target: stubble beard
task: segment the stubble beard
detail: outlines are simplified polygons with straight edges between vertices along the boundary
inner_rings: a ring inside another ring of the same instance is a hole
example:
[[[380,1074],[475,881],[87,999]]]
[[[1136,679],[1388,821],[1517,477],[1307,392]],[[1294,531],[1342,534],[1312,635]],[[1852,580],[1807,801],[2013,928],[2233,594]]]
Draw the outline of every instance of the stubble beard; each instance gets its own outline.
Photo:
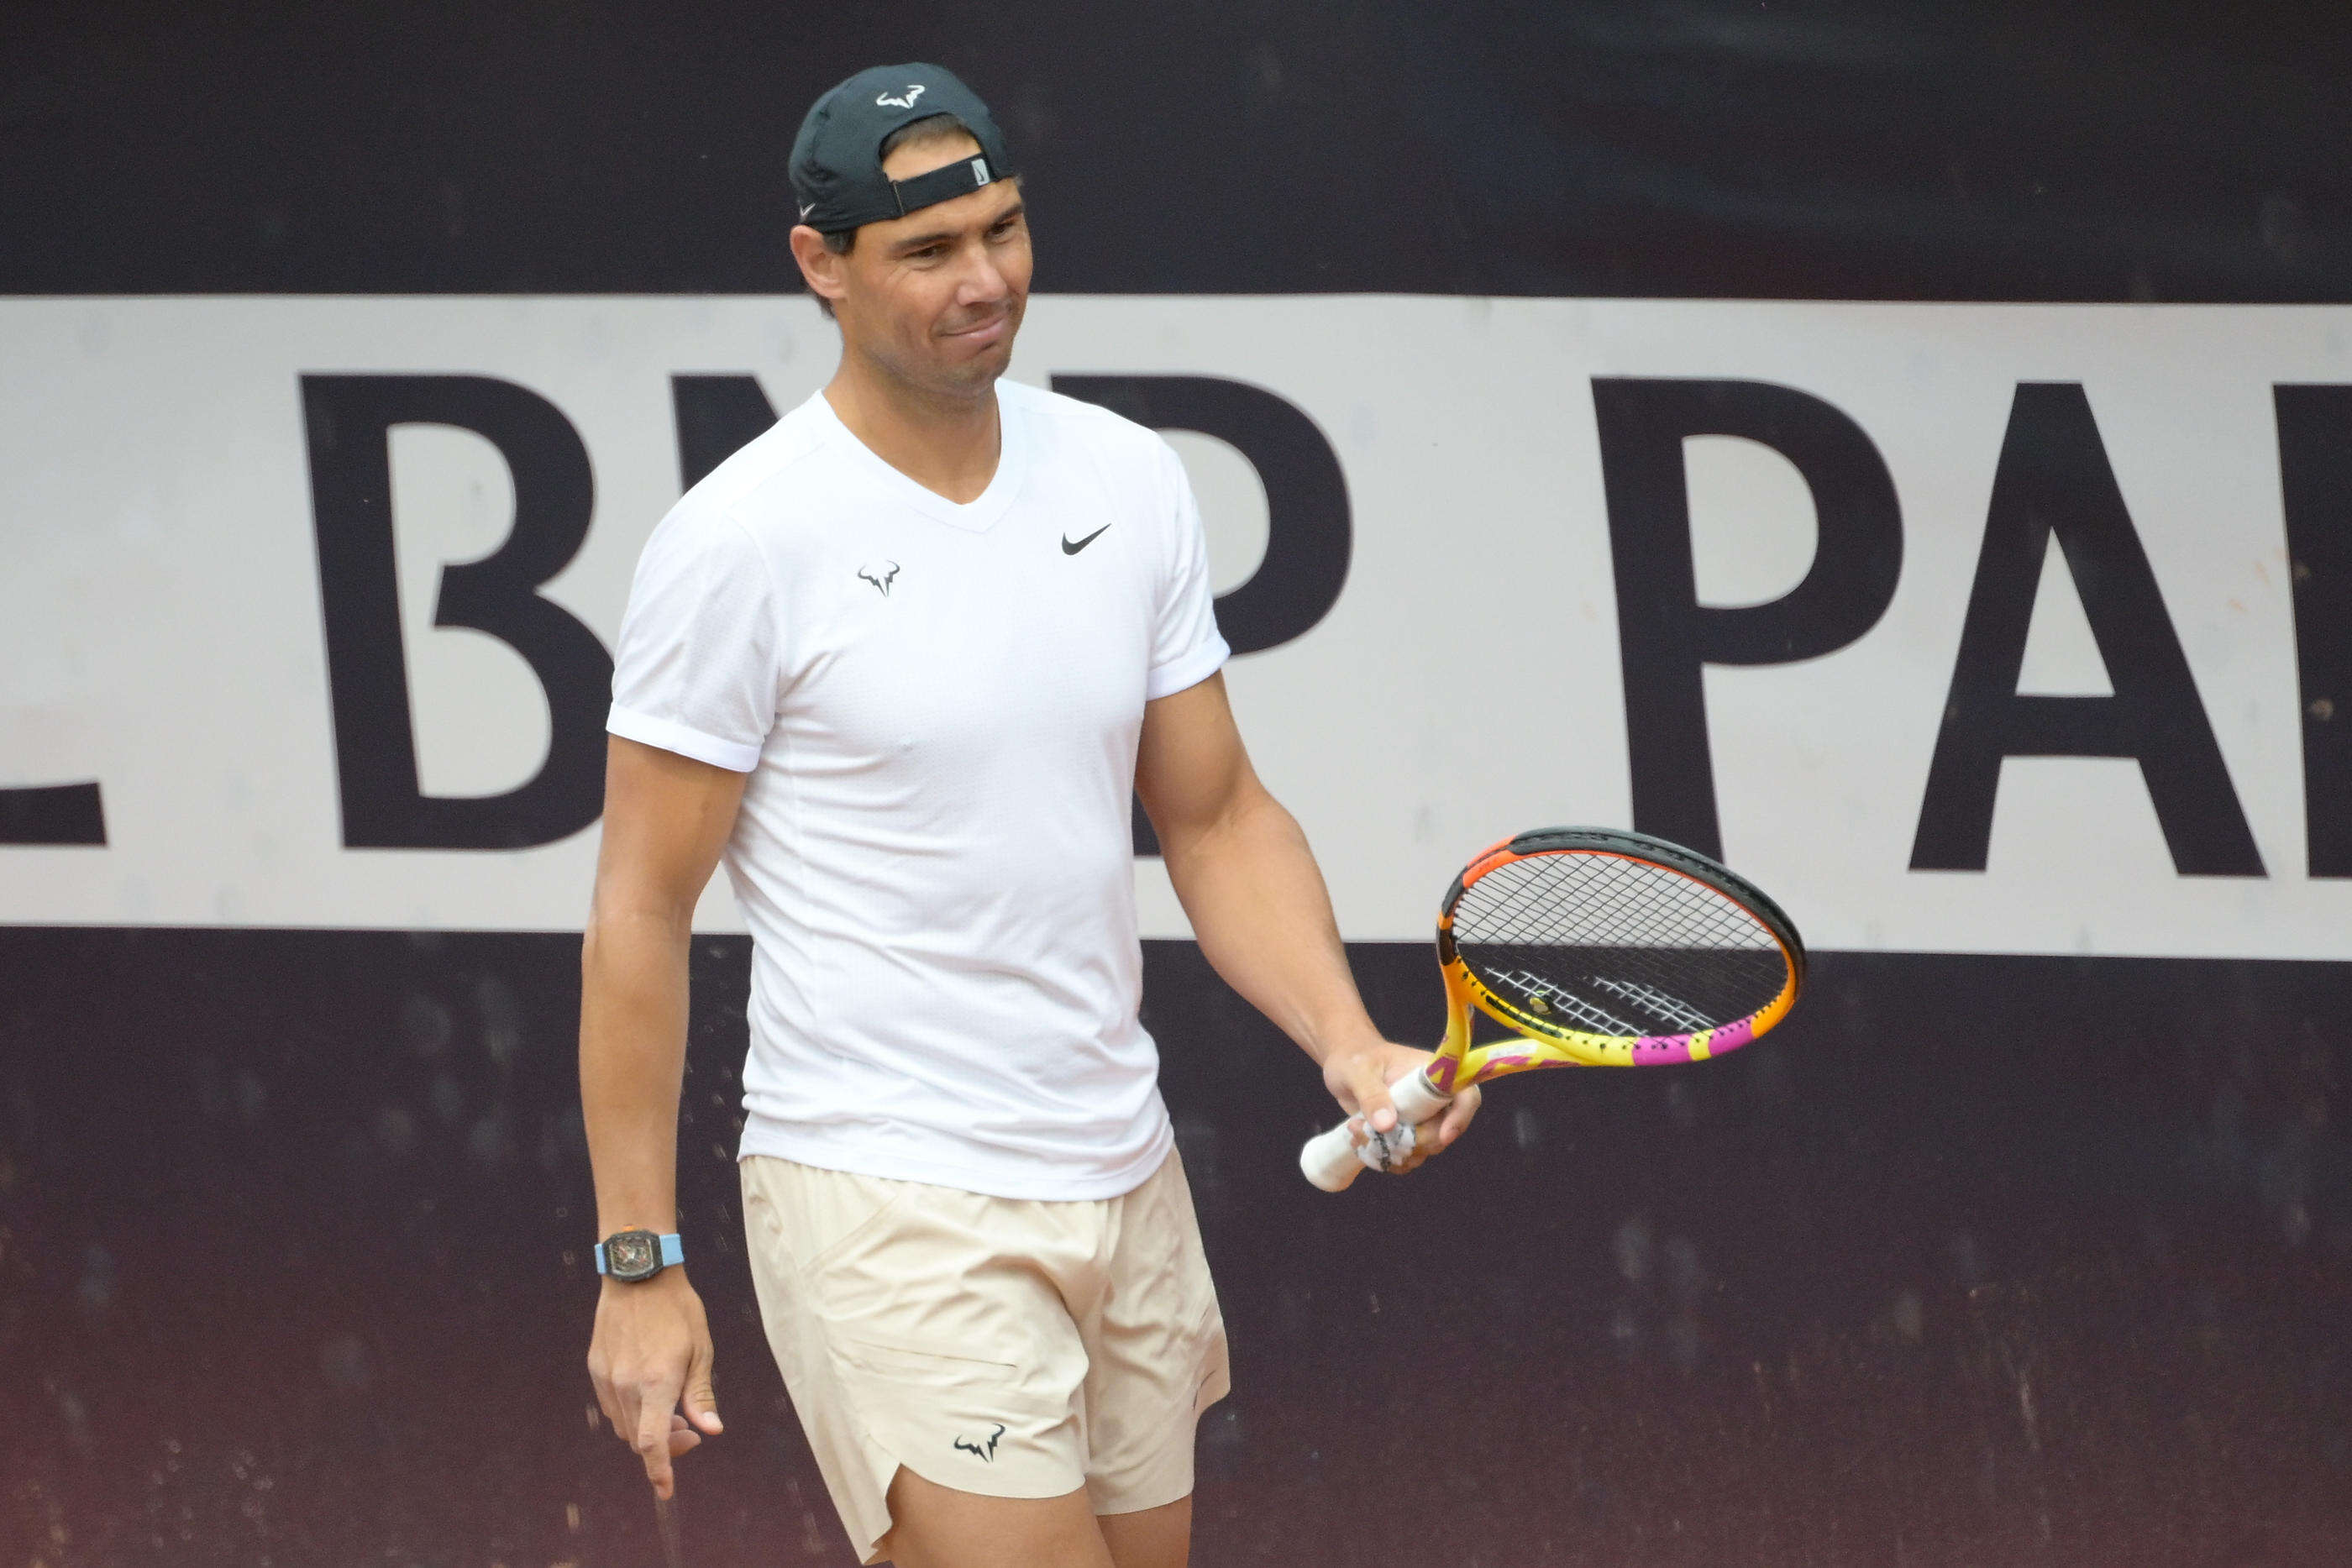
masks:
[[[1009,367],[1011,352],[1022,322],[1022,309],[1016,306],[1008,312],[1006,337],[968,359],[948,361],[925,356],[925,362],[919,366],[885,361],[883,369],[914,392],[944,401],[971,401],[986,395]]]

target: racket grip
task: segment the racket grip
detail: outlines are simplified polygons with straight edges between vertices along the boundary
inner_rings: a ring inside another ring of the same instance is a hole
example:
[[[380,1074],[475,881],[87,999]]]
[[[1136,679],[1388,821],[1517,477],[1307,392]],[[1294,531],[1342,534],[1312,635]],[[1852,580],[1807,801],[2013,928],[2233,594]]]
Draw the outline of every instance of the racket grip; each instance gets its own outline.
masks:
[[[1336,1192],[1345,1189],[1369,1164],[1351,1141],[1345,1122],[1307,1140],[1300,1154],[1300,1169],[1309,1182],[1324,1191]],[[1398,1130],[1389,1136],[1402,1141],[1401,1153],[1411,1150],[1411,1128],[1441,1112],[1453,1096],[1440,1093],[1430,1084],[1425,1073],[1418,1068],[1391,1085],[1391,1097],[1399,1115]]]

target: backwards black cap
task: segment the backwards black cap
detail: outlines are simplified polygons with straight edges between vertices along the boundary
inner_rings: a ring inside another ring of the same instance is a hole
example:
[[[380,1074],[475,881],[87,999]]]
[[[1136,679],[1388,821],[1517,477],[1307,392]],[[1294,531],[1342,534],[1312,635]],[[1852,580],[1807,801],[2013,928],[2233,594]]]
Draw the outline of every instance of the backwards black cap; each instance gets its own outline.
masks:
[[[860,72],[824,94],[808,111],[792,149],[789,172],[800,221],[827,234],[851,230],[866,223],[893,219],[922,207],[968,193],[1012,174],[1000,131],[983,101],[951,73],[937,66],[919,63],[876,68]],[[940,114],[951,114],[971,131],[982,153],[906,181],[890,181],[881,171],[882,141],[907,124]]]

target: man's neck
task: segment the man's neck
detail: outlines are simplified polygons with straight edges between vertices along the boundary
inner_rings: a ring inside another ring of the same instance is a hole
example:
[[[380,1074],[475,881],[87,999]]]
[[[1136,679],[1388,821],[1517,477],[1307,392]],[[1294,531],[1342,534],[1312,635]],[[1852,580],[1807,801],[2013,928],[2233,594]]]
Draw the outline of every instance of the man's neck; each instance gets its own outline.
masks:
[[[846,353],[824,394],[836,417],[850,433],[884,461],[926,488],[956,504],[969,504],[984,493],[994,476],[1001,450],[1000,415],[992,384],[978,397],[942,397],[910,387]]]

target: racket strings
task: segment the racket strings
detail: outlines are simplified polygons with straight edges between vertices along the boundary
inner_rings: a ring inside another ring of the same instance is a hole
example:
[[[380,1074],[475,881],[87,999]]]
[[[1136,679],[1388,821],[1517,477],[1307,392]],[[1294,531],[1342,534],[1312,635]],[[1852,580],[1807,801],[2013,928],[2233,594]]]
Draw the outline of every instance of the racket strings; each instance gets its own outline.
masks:
[[[1508,862],[1467,885],[1454,910],[1455,939],[1575,946],[1706,947],[1779,951],[1775,937],[1748,909],[1718,891],[1677,872],[1620,855],[1572,852],[1536,855]]]
[[[1530,855],[1496,868],[1466,886],[1454,911],[1454,939],[1465,962],[1481,981],[1503,998],[1571,1029],[1613,1036],[1683,1034],[1746,1018],[1777,996],[1787,977],[1786,959],[1772,932],[1738,902],[1711,886],[1667,868],[1620,855],[1569,852]]]

